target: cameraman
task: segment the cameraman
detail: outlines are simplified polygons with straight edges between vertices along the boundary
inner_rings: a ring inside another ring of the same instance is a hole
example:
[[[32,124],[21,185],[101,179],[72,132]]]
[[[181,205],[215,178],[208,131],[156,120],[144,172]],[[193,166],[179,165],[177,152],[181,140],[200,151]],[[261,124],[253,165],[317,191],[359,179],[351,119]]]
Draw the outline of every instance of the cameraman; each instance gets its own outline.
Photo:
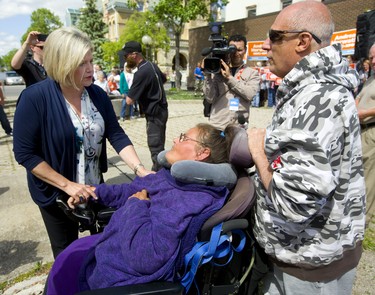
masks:
[[[238,49],[234,52],[229,54],[229,63],[227,64],[221,59],[221,73],[213,74],[205,72],[204,92],[207,100],[211,105],[210,123],[223,131],[227,125],[233,123],[243,125],[248,122],[250,105],[253,98],[256,94],[259,88],[260,78],[258,71],[252,69],[245,64],[243,60],[246,53],[246,48],[247,42],[245,37],[241,35],[233,35],[228,40],[229,46],[233,45]]]

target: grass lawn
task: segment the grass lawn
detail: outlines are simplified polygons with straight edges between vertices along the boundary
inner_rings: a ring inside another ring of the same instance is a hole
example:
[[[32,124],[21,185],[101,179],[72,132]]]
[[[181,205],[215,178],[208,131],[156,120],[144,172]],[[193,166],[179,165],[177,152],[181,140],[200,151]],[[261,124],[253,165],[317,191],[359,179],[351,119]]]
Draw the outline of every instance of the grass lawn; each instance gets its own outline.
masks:
[[[168,100],[202,100],[202,97],[198,97],[194,96],[194,91],[180,90],[178,90],[174,88],[167,90],[166,91],[166,95]]]

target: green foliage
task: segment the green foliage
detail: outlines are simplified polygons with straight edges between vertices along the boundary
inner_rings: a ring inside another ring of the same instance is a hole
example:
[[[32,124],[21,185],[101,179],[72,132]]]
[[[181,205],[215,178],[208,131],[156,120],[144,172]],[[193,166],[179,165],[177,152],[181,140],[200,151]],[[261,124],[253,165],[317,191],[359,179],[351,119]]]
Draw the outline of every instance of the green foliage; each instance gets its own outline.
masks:
[[[5,55],[1,57],[1,68],[4,68],[6,70],[11,70],[11,61],[13,57],[17,51],[17,49],[13,49],[10,51]]]
[[[172,32],[175,38],[176,48],[176,56],[178,57],[180,52],[180,40],[185,24],[200,17],[206,20],[210,20],[211,18],[210,5],[220,2],[222,7],[229,1],[227,0],[222,1],[214,0],[160,0],[153,9],[154,9],[155,14]],[[176,59],[175,68],[177,77],[179,76],[180,64],[179,58]],[[177,89],[180,89],[180,83],[178,79],[176,82]],[[127,2],[137,2],[134,0],[130,0]]]
[[[119,42],[105,42],[101,47],[103,51],[103,57],[101,65],[107,70],[111,69],[112,67],[120,65],[119,64],[119,58],[117,52],[122,49],[123,44]]]
[[[32,12],[30,19],[31,19],[31,23],[28,29],[24,35],[22,37],[20,41],[21,41],[22,44],[26,39],[30,31],[38,31],[41,33],[48,34],[55,30],[56,29],[62,27],[63,25],[59,17],[46,8],[41,8]]]
[[[4,57],[0,57],[0,71],[2,71],[2,68],[3,70],[5,64],[3,58]]]
[[[125,22],[125,26],[123,31],[119,39],[119,50],[128,41],[133,40],[142,43],[142,38],[145,34],[152,38],[152,48],[155,50],[162,49],[168,52],[169,48],[170,40],[167,34],[167,30],[159,21],[155,14],[149,11],[144,12],[134,12],[129,19]],[[142,50],[145,50],[144,45]]]
[[[184,24],[196,19],[200,16],[205,18],[209,15],[206,1],[198,0],[160,0],[154,8],[154,11],[158,18],[160,18],[166,25],[168,27],[173,30],[174,35],[181,35],[183,28]]]
[[[190,91],[183,90],[179,90],[175,88],[171,88],[168,90],[166,90],[166,95],[168,100],[203,100],[201,99],[203,98],[194,96],[194,92]]]
[[[96,0],[85,0],[86,7],[82,8],[81,11],[82,13],[78,22],[77,27],[82,31],[86,33],[90,38],[93,44],[95,49],[93,54],[94,58],[94,63],[103,64],[103,56],[104,54],[102,46],[107,40],[104,36],[108,31],[107,25],[103,22],[102,17],[103,17],[102,13],[97,10],[96,5]]]

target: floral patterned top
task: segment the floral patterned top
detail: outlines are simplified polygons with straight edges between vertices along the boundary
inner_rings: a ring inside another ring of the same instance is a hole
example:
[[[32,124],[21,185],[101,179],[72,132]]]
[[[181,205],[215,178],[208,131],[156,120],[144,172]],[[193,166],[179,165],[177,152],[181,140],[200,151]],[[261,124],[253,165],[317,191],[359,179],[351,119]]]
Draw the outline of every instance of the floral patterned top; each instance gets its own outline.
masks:
[[[102,151],[102,143],[105,130],[105,126],[103,118],[93,103],[85,89],[81,97],[81,116],[79,116],[72,105],[66,100],[66,103],[69,114],[76,131],[77,163],[77,167],[76,182],[83,184],[97,184],[101,182],[102,176],[99,166],[99,158]]]

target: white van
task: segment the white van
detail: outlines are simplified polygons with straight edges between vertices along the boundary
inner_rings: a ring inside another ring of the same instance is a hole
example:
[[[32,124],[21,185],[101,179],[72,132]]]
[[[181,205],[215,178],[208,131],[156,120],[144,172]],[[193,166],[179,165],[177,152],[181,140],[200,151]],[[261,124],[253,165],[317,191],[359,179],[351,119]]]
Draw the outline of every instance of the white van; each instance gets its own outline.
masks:
[[[25,84],[24,80],[19,74],[14,71],[9,71],[5,72],[5,77],[4,84],[7,85],[23,85]]]

